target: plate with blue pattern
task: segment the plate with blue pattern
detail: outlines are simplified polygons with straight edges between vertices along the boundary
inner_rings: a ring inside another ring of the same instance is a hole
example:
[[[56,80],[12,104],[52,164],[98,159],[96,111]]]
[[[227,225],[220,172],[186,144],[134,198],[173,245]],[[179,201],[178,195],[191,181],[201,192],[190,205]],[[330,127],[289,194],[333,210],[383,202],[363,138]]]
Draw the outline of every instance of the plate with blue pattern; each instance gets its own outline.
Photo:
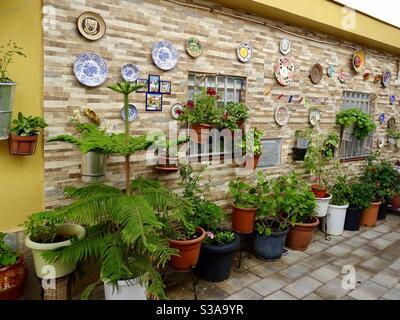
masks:
[[[106,62],[99,54],[87,52],[79,55],[74,64],[74,72],[77,79],[80,83],[86,86],[91,87],[96,87],[102,84],[107,80],[108,74],[108,66]]]
[[[132,105],[134,104],[129,104],[128,113],[128,121],[131,122],[132,122],[137,119],[138,115],[138,112],[136,106]],[[125,121],[125,107],[122,107],[122,108],[120,111],[121,118]]]
[[[165,40],[161,40],[156,43],[153,47],[152,54],[153,61],[157,67],[163,70],[167,71],[173,69],[176,65],[179,59],[179,54],[174,45],[170,42]]]
[[[128,82],[132,83],[136,81],[139,77],[139,71],[140,71],[137,65],[131,64],[127,64],[123,66],[121,72],[122,78]]]

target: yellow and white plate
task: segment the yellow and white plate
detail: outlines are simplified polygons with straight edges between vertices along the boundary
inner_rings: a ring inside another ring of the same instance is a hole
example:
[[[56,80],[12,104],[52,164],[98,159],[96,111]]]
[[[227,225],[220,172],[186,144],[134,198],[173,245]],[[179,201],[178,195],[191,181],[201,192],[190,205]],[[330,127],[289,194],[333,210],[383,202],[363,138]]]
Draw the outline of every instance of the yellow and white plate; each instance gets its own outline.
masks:
[[[246,63],[250,61],[252,56],[253,47],[252,46],[249,42],[242,42],[238,48],[237,49],[237,56],[240,62]]]

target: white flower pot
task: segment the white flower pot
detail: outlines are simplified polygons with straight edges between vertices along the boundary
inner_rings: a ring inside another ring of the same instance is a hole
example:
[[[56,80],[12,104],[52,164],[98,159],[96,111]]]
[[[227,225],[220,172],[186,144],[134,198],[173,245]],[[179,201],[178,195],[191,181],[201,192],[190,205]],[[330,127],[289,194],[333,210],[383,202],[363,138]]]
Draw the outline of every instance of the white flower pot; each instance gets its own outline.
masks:
[[[104,281],[104,286],[105,300],[147,300],[146,292],[146,288],[145,288],[135,279],[127,281],[124,280],[118,281],[118,287],[114,287],[110,284]]]
[[[317,206],[317,217],[321,218],[326,216],[328,211],[328,206],[332,197],[332,196],[328,194],[327,197],[323,198],[316,198]]]
[[[326,226],[325,226],[327,234],[334,235],[338,236],[343,234],[344,230],[344,226],[348,205],[342,206],[338,206],[329,204],[328,208],[328,212],[326,218]]]

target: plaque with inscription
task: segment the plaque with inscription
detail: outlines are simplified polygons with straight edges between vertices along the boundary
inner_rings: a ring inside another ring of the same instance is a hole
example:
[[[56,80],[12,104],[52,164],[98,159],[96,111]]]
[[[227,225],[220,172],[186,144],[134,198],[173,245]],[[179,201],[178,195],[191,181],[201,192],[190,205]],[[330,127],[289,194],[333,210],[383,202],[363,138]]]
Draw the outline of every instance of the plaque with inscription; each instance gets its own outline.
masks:
[[[280,165],[281,161],[281,152],[282,140],[280,139],[270,139],[268,140],[262,140],[263,152],[263,153],[260,158],[259,162],[258,167],[271,167]]]

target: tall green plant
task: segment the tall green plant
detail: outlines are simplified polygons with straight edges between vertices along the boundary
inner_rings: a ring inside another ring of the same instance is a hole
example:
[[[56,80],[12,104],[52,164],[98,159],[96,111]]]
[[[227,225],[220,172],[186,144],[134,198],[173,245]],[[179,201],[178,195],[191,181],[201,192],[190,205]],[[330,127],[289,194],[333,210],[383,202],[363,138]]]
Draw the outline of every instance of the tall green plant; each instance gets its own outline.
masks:
[[[8,73],[8,68],[10,64],[15,61],[14,60],[15,56],[19,56],[27,58],[26,57],[26,55],[22,52],[23,48],[17,46],[15,42],[10,41],[5,45],[0,45],[0,83],[5,83],[14,82],[9,78]]]

